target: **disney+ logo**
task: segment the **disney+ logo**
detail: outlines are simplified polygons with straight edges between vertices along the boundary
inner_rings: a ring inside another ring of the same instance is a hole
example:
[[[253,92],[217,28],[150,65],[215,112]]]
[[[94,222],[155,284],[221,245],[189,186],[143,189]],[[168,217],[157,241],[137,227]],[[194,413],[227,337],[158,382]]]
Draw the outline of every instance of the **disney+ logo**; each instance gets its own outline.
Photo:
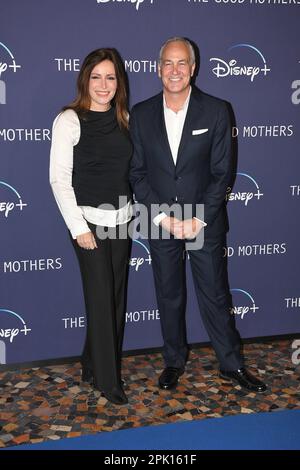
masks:
[[[0,214],[3,213],[5,218],[7,218],[12,211],[16,208],[19,208],[20,211],[24,210],[22,209],[27,206],[27,203],[24,203],[21,196],[17,190],[12,186],[4,181],[0,181],[0,189],[5,191],[5,200],[4,201],[0,199]],[[15,201],[14,203],[10,198],[12,197]],[[3,193],[1,190],[0,194],[2,195]]]
[[[241,76],[250,77],[250,81],[253,82],[256,77],[260,74],[266,75],[271,69],[267,67],[267,63],[262,53],[255,47],[249,44],[238,44],[229,48],[228,51],[238,48],[244,48],[248,51],[251,51],[251,62],[252,60],[253,50],[255,53],[256,63],[258,57],[258,61],[262,61],[262,65],[239,65],[237,60],[233,58],[228,61],[218,58],[214,57],[209,60],[212,62],[216,62],[216,66],[211,71],[219,78],[223,78],[229,76]]]
[[[141,5],[142,4],[143,4],[145,0],[97,0],[98,5],[99,4],[110,3],[110,2],[115,3],[129,3],[133,5],[135,5],[136,10],[138,11]],[[153,4],[154,0],[149,0],[151,5]]]
[[[18,65],[17,65],[13,54],[7,46],[1,42],[0,43],[0,104],[6,104],[6,83],[2,78],[2,74],[8,70],[8,69],[12,69],[14,73],[15,72],[22,66]]]

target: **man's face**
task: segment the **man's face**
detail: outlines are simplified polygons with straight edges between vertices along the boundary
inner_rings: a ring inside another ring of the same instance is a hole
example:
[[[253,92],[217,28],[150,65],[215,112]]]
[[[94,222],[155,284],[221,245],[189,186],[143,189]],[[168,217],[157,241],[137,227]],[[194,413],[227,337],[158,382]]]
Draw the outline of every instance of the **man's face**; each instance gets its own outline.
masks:
[[[186,44],[179,41],[168,43],[163,52],[161,63],[159,67],[159,75],[162,80],[164,90],[170,93],[179,94],[187,90],[190,84],[191,76],[194,74],[195,64],[191,65],[191,60],[189,54],[189,50]]]

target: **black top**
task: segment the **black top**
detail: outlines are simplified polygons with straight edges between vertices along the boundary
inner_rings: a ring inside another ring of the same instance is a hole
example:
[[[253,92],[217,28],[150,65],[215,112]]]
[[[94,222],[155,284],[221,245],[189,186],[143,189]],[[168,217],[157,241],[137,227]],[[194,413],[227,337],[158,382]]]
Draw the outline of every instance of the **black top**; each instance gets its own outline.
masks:
[[[79,116],[81,132],[79,142],[74,148],[74,154],[72,182],[78,206],[86,206],[97,207],[101,204],[109,204],[113,205],[115,209],[119,209],[119,196],[126,196],[128,200],[131,199],[131,193],[128,176],[130,159],[133,151],[133,147],[129,137],[129,133],[125,130],[121,130],[117,122],[115,108],[112,108],[105,112],[87,111],[83,116]]]

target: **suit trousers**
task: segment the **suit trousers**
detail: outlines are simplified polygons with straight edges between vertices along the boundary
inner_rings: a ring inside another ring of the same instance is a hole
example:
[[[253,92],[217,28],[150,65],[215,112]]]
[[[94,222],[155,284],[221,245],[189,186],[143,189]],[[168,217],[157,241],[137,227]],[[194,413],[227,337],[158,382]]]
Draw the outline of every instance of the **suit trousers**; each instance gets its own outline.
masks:
[[[222,235],[205,239],[203,249],[189,250],[189,255],[194,285],[199,307],[204,325],[209,336],[222,370],[236,370],[244,366],[240,351],[241,347],[240,336],[235,327],[235,321],[230,309],[232,305],[228,281],[227,266],[223,248],[226,242],[226,236]],[[160,315],[163,340],[163,355],[166,366],[182,368],[186,363],[188,352],[186,337],[185,319],[186,299],[185,270],[184,250],[186,241],[172,238],[168,240],[150,240],[150,245],[157,298]]]
[[[88,223],[89,227],[95,236],[97,248],[91,250],[87,250],[80,247],[76,240],[71,239],[79,262],[82,280],[86,311],[86,338],[81,360],[83,368],[87,368],[92,371],[96,387],[104,391],[110,391],[120,387],[121,381],[121,358],[125,316],[125,300],[130,244],[129,238],[119,239],[119,229],[127,229],[128,223],[117,227],[117,239],[107,238],[101,241],[97,238],[95,225]],[[116,229],[108,229],[108,231]]]

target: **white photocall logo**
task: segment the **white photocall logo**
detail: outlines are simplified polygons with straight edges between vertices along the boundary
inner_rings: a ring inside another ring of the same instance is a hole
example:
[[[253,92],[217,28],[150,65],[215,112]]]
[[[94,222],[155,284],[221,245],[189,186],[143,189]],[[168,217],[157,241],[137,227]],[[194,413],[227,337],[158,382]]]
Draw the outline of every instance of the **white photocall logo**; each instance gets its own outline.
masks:
[[[144,0],[97,0],[97,4],[117,3],[124,4],[130,4],[134,6],[137,11],[139,11],[140,6],[146,1]],[[154,0],[146,0],[147,3],[153,6]]]
[[[0,181],[0,217],[2,213],[6,219],[12,211],[16,209],[21,211],[28,205],[22,201],[22,197],[16,189],[4,181]],[[13,193],[13,200],[9,199]],[[5,200],[2,199],[4,193],[5,195]]]
[[[242,191],[232,192],[232,188],[230,187],[227,188],[226,201],[238,201],[247,206],[250,200],[253,200],[255,197],[258,201],[263,195],[263,193],[261,192],[259,187],[257,183],[253,177],[245,173],[238,172],[237,175],[239,177],[247,178],[247,182],[251,181],[251,186],[253,183],[255,187],[254,191]]]
[[[255,47],[249,44],[238,44],[231,46],[228,50],[229,53],[234,49],[241,48],[245,48],[251,51],[250,57],[247,60],[247,65],[238,63],[238,59],[234,58],[230,58],[229,60],[225,60],[217,57],[210,58],[210,62],[212,62],[216,64],[212,69],[213,74],[218,78],[222,78],[230,76],[245,77],[249,78],[252,83],[256,77],[260,75],[266,76],[271,69],[267,67],[267,63],[265,58],[261,52]],[[253,53],[254,50],[255,56]]]
[[[249,313],[250,312],[254,313],[260,308],[256,306],[255,301],[252,295],[248,292],[242,289],[231,289],[230,291],[235,294],[234,295],[235,299],[234,305],[231,309],[231,314],[239,316],[242,320],[244,319],[245,315]]]
[[[5,309],[0,309],[1,321],[0,335],[0,339],[4,342],[6,338],[11,344],[14,340],[14,338],[20,334],[26,336],[32,329],[28,328],[25,321],[20,315],[13,311]]]
[[[152,260],[151,257],[150,252],[146,245],[139,240],[134,239],[133,241],[136,245],[136,247],[142,247],[142,252],[143,256],[131,257],[130,262],[129,260],[129,265],[134,268],[135,271],[139,271],[140,267],[146,263],[146,264],[151,265]]]
[[[7,46],[1,42],[0,43],[0,104],[6,104],[6,83],[3,79],[2,75],[7,71],[11,69],[14,73],[16,70],[22,67],[16,63],[15,59],[13,54]]]

